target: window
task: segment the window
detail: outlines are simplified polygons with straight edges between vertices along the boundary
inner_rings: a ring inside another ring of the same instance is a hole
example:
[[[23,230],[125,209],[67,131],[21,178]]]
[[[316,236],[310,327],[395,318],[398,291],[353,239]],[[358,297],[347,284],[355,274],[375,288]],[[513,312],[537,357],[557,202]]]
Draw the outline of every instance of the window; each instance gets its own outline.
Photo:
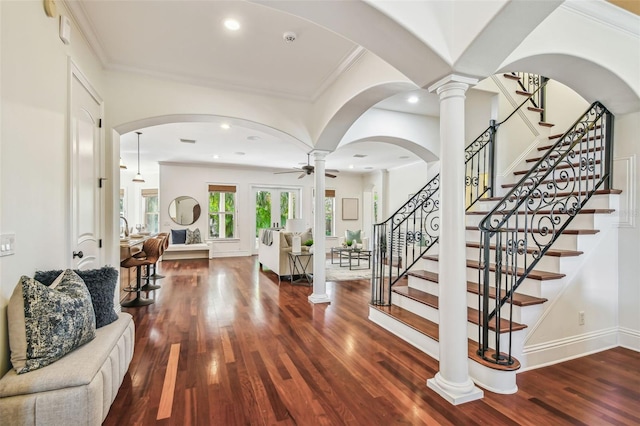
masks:
[[[236,187],[228,185],[209,185],[209,237],[217,239],[234,238],[235,234],[235,220],[236,206],[235,199]]]
[[[335,236],[335,190],[325,190],[325,236]]]
[[[158,193],[158,189],[144,189],[141,191],[144,207],[144,223],[146,231],[153,233],[159,233],[159,212]]]

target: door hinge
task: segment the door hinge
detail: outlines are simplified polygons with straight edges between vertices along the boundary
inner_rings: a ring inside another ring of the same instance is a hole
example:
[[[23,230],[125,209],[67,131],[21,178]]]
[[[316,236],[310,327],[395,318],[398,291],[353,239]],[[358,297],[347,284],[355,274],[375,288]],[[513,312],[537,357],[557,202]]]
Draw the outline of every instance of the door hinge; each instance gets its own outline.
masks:
[[[98,121],[98,128],[102,128],[102,120],[101,117]]]
[[[105,181],[108,179],[106,178],[98,178],[98,187],[101,188],[103,187],[103,181]]]
[[[99,239],[98,242],[98,248],[102,248],[103,244],[102,239]]]

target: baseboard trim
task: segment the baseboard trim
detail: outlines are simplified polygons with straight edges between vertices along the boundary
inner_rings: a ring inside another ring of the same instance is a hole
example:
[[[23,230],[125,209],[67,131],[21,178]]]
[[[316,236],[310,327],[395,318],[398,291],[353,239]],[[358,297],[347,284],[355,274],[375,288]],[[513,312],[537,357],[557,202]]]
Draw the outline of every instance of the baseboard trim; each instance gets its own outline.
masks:
[[[252,256],[252,255],[249,251],[243,250],[245,251],[226,251],[228,252],[214,250],[213,256],[211,258],[237,257],[245,257]]]
[[[605,329],[570,337],[525,347],[520,358],[523,368],[519,372],[535,369],[551,365],[610,349],[619,346],[618,341],[619,331],[619,327],[613,327]]]
[[[619,346],[635,351],[640,352],[640,331],[631,329],[624,327],[619,327]]]

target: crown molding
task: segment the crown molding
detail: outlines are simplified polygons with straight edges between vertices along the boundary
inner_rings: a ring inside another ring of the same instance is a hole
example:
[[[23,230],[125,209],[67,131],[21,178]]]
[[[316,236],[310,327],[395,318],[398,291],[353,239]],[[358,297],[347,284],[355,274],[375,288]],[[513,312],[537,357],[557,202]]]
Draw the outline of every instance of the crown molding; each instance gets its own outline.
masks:
[[[559,7],[573,13],[579,14],[592,20],[619,31],[624,32],[635,37],[640,38],[640,17],[609,2],[602,0],[593,0],[589,1],[579,0],[567,0]]]

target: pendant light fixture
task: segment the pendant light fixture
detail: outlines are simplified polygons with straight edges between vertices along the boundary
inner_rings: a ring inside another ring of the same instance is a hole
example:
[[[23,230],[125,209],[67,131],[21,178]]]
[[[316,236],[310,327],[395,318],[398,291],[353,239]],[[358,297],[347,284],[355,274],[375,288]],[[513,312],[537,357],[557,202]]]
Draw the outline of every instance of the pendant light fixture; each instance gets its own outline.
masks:
[[[120,169],[127,169],[127,167],[124,163],[121,157],[120,158]]]
[[[137,156],[138,162],[138,167],[136,176],[132,179],[133,182],[142,183],[146,182],[145,181],[140,173],[140,138],[141,132],[136,132],[138,136],[138,148],[137,152],[138,158]]]

